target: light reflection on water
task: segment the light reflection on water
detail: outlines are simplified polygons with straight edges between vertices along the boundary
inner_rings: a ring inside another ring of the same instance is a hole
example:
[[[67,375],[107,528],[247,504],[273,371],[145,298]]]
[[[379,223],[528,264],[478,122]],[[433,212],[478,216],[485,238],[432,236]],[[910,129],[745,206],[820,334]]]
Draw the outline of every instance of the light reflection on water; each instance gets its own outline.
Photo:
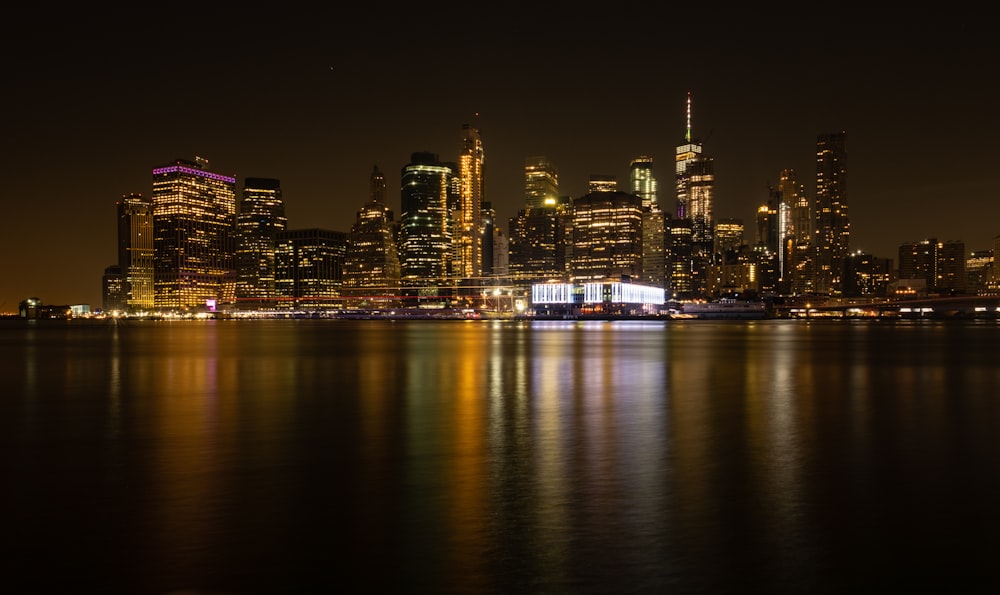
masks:
[[[232,593],[311,592],[338,588],[411,592],[840,592],[863,587],[948,586],[959,577],[985,587],[997,587],[990,568],[1000,546],[997,422],[1000,390],[1000,327],[979,322],[817,323],[799,321],[711,322],[206,321],[107,325],[11,324],[0,329],[2,467],[12,519],[1,549],[5,575],[47,591],[76,575],[103,592],[162,593],[186,589]]]

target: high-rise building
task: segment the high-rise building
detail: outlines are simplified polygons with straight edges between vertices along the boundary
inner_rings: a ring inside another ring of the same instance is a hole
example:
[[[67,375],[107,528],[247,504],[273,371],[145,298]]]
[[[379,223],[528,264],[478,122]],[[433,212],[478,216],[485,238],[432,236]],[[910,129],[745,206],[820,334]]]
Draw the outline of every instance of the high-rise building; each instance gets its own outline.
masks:
[[[726,260],[728,256],[730,260],[734,260],[736,255],[740,252],[744,244],[744,229],[743,220],[735,218],[722,218],[717,221],[715,225],[715,252],[719,255],[721,260]]]
[[[780,218],[779,213],[780,201],[780,195],[776,189],[771,187],[767,204],[761,205],[758,209],[756,219],[757,225],[756,240],[753,250],[753,260],[756,270],[754,275],[755,283],[754,289],[762,293],[772,294],[777,292],[779,287],[780,269],[779,256],[781,245],[779,238],[780,228]]]
[[[534,156],[525,158],[525,207],[534,208],[547,206],[552,208],[558,202],[559,192],[558,172],[556,166],[549,161],[546,156]]]
[[[315,228],[303,229],[287,229],[277,233],[275,253],[276,269],[275,283],[279,309],[316,311],[343,307],[341,290],[343,285],[343,270],[348,241],[346,232]]]
[[[566,272],[566,214],[570,209],[569,196],[560,196],[557,168],[545,156],[533,156],[525,159],[525,208],[509,219],[508,252],[507,270],[514,282],[526,287],[534,283],[556,279],[563,280]]]
[[[715,258],[714,233],[714,160],[703,154],[701,143],[692,136],[691,113],[691,94],[688,92],[685,134],[681,144],[676,147],[675,154],[676,210],[677,218],[690,220],[690,262],[688,268],[690,276],[690,291],[696,294],[704,294],[707,290],[707,277]]]
[[[785,293],[795,292],[794,287],[811,289],[814,281],[811,277],[812,269],[808,266],[803,266],[805,262],[812,262],[809,253],[813,238],[811,208],[803,186],[797,182],[795,171],[791,169],[783,169],[780,174],[777,191],[781,199],[779,217],[779,238],[782,246],[779,253],[780,265],[780,286]]]
[[[850,231],[848,209],[846,132],[819,135],[817,139],[816,164],[816,195],[813,215],[815,222],[814,230],[815,268],[815,291],[828,294],[840,293],[845,258],[849,255]]]
[[[937,252],[936,274],[934,288],[938,293],[953,294],[962,294],[967,292],[968,283],[966,265],[965,242],[960,240],[951,240],[938,243]]]
[[[687,218],[676,218],[671,220],[666,232],[668,235],[666,239],[666,256],[668,277],[667,286],[669,291],[675,299],[684,299],[692,296],[692,261],[691,220]]]
[[[152,169],[153,185],[152,193],[154,238],[154,304],[156,309],[177,311],[198,310],[213,310],[219,304],[232,302],[235,297],[234,240],[236,205],[236,177],[210,172],[208,160],[196,156],[194,161],[180,159]]]
[[[934,238],[913,242],[908,242],[900,245],[898,249],[898,277],[902,285],[913,286],[912,280],[921,280],[925,288],[929,291],[933,290],[937,276],[938,250],[938,241]]]
[[[635,194],[620,192],[593,192],[573,200],[573,253],[570,271],[570,282],[586,282],[640,280],[642,273],[642,210],[641,199]]]
[[[568,209],[568,205],[559,204],[546,207],[534,207],[522,209],[509,222],[510,235],[508,241],[509,259],[508,266],[510,275],[517,284],[527,287],[535,283],[541,283],[552,280],[564,280],[566,270],[564,240],[565,232],[563,226],[565,219],[559,216]]]
[[[685,132],[682,143],[676,147],[675,154],[676,213],[676,219],[686,219],[691,217],[690,208],[690,194],[688,165],[700,158],[703,149],[701,142],[692,136],[692,125],[691,92],[687,94],[686,113],[686,123]]]
[[[275,285],[276,272],[275,249],[278,234],[288,228],[280,183],[278,179],[250,177],[245,179],[243,191],[236,218],[236,307],[243,310],[274,310],[277,296]]]
[[[441,286],[450,276],[453,252],[452,231],[449,215],[449,204],[453,203],[455,170],[452,165],[440,162],[437,155],[429,152],[416,152],[411,155],[411,161],[401,169],[401,204],[399,238],[399,255],[402,284],[409,286]]]
[[[114,313],[126,310],[126,302],[125,277],[119,265],[111,265],[106,267],[102,276],[102,310],[107,313]]]
[[[700,156],[687,164],[686,174],[688,191],[688,217],[691,221],[692,263],[691,267],[692,277],[692,290],[696,293],[705,293],[708,272],[715,260],[713,198],[714,192],[714,162],[711,157]]]
[[[485,200],[485,166],[484,151],[480,131],[472,125],[464,124],[462,128],[463,143],[458,162],[461,185],[459,208],[453,217],[457,225],[456,248],[455,277],[459,279],[470,279],[480,277],[482,273],[482,206]]]
[[[590,174],[588,181],[588,193],[611,192],[618,192],[617,177],[612,174]]]
[[[985,249],[971,252],[966,259],[966,272],[968,281],[967,290],[970,294],[974,294],[978,295],[989,290],[994,261],[993,251],[990,249]]]
[[[667,272],[666,252],[667,230],[669,215],[655,206],[655,201],[650,208],[644,206],[642,216],[642,283],[657,287],[666,288]]]
[[[859,251],[848,255],[846,262],[843,290],[844,297],[886,297],[889,285],[893,281],[892,260],[887,258],[880,258]]]
[[[640,197],[642,204],[644,210],[658,209],[657,194],[657,182],[653,174],[653,159],[651,156],[643,155],[633,159],[630,163],[630,180],[631,192]]]
[[[388,296],[397,294],[400,281],[400,266],[397,252],[394,213],[386,204],[386,180],[376,165],[370,177],[370,196],[368,201],[357,213],[356,220],[350,231],[344,270],[344,285],[349,288],[352,296],[363,298],[371,296]]]
[[[151,198],[145,197],[138,193],[125,194],[116,204],[118,224],[118,264],[122,277],[122,301],[119,307],[130,313],[151,312],[154,307],[154,248],[153,203]]]

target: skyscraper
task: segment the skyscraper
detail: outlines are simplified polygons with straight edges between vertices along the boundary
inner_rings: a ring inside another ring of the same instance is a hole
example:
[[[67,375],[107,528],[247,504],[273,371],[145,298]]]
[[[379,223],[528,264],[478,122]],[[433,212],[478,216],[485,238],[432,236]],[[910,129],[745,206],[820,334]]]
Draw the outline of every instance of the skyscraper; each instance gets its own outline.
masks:
[[[559,193],[558,172],[556,166],[549,161],[546,156],[533,156],[525,158],[525,207],[530,208],[547,206],[552,207],[558,202]]]
[[[685,132],[682,143],[676,147],[675,156],[676,211],[676,219],[684,219],[691,217],[689,207],[690,195],[688,165],[700,157],[702,150],[702,143],[692,137],[691,95],[690,91],[687,96],[686,113],[686,123]]]
[[[516,216],[511,218],[509,225],[510,233],[508,245],[509,253],[509,273],[516,282],[523,286],[554,280],[563,280],[565,275],[565,256],[563,220],[559,214],[568,210],[567,205],[555,205],[546,207],[536,207],[521,209]]]
[[[630,163],[630,180],[631,192],[641,198],[643,210],[658,209],[657,196],[657,182],[653,174],[653,159],[651,156],[643,155],[633,159]]]
[[[482,206],[485,199],[484,149],[479,129],[467,123],[462,126],[463,143],[458,162],[461,184],[460,199],[458,212],[453,215],[457,225],[455,275],[459,279],[468,279],[480,277],[482,273]]]
[[[849,253],[850,229],[848,211],[846,132],[819,135],[817,139],[816,164],[816,192],[814,214],[815,226],[814,230],[815,272],[815,292],[833,294],[840,292],[845,260]]]
[[[691,115],[691,93],[687,95],[686,127],[684,138],[681,144],[676,147],[675,156],[675,163],[677,218],[690,221],[690,262],[686,272],[689,274],[690,291],[696,294],[704,293],[707,289],[707,277],[715,255],[713,202],[714,204],[714,163],[712,158],[703,155],[701,142],[692,138]]]
[[[128,313],[151,312],[154,307],[154,250],[153,203],[151,199],[138,193],[131,193],[123,196],[116,204],[118,223],[118,264],[122,277],[122,294],[121,305]]]
[[[666,288],[667,272],[666,249],[669,214],[659,209],[654,202],[650,208],[643,207],[642,218],[642,283],[661,288]]]
[[[641,199],[635,194],[620,192],[593,192],[573,200],[573,253],[570,269],[570,281],[577,282],[620,281],[624,279],[641,280],[642,268],[642,212]]]
[[[276,290],[279,308],[311,311],[338,308],[342,306],[343,267],[347,249],[347,233],[319,228],[303,229],[288,229],[278,232],[275,251],[276,271]]]
[[[154,238],[154,302],[156,309],[181,311],[201,309],[213,310],[217,303],[232,302],[235,298],[234,237],[236,206],[235,177],[212,172],[206,159],[196,157],[194,161],[179,159],[152,170],[153,182],[152,194]]]
[[[401,201],[399,251],[402,283],[411,286],[432,285],[441,286],[450,274],[452,258],[452,240],[448,206],[451,201],[455,171],[451,165],[440,162],[437,155],[429,152],[416,152],[411,155],[411,162],[401,169]]]
[[[567,197],[560,197],[557,169],[545,156],[526,157],[525,164],[525,207],[509,220],[508,257],[508,271],[515,281],[523,286],[555,279],[563,279],[566,267],[564,242],[566,236],[564,226],[565,218],[561,216],[569,210],[569,201]]]
[[[376,165],[370,177],[370,198],[358,212],[349,235],[343,283],[350,289],[353,296],[392,295],[397,292],[400,279],[400,265],[396,245],[393,211],[386,205],[386,182],[382,173]]]
[[[780,172],[777,192],[780,197],[779,214],[779,238],[781,245],[778,255],[780,262],[780,290],[785,293],[802,293],[811,289],[814,282],[811,264],[812,258],[808,255],[813,238],[811,232],[813,224],[810,205],[803,186],[797,182],[795,170],[785,169]]]
[[[280,183],[276,178],[246,178],[236,220],[236,291],[237,307],[246,310],[265,310],[274,309],[276,305],[275,279],[276,275],[275,250],[278,233],[287,229],[287,223]]]

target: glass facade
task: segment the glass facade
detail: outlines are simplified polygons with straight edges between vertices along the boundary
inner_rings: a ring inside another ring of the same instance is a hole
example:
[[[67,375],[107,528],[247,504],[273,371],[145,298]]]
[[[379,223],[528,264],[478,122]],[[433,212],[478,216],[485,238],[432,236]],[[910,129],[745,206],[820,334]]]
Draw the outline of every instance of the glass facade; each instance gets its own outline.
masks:
[[[419,152],[411,154],[411,162],[401,169],[401,200],[399,252],[402,281],[404,285],[419,286],[429,283],[441,284],[449,277],[452,257],[452,242],[449,209],[455,171],[451,166],[440,162],[434,153]]]

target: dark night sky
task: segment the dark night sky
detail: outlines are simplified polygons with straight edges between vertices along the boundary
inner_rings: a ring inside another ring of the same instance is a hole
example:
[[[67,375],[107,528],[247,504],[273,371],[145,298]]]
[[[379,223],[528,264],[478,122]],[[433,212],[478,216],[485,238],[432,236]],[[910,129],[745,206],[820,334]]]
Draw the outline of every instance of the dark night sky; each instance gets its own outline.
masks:
[[[661,205],[672,211],[673,154],[684,133],[686,93],[693,93],[693,132],[716,163],[715,217],[742,217],[750,243],[754,238],[754,213],[783,168],[794,168],[812,198],[817,134],[847,131],[851,248],[896,260],[899,243],[924,239],[963,240],[968,251],[989,248],[1000,231],[998,50],[1000,46],[982,18],[864,12],[792,16],[723,13],[715,3],[687,13],[660,4],[624,3],[595,11],[570,3],[485,5],[476,15],[437,2],[404,14],[385,6],[250,13],[237,6],[137,8],[135,14],[101,7],[40,14],[24,8],[7,21],[22,37],[2,42],[5,214],[0,225],[0,252],[3,256],[0,311],[14,311],[21,300],[32,295],[49,304],[101,304],[101,274],[116,258],[115,201],[128,192],[151,193],[151,168],[178,158],[205,157],[219,174],[280,178],[290,227],[348,230],[368,196],[369,175],[376,164],[388,176],[390,207],[399,215],[399,171],[416,151],[433,151],[446,161],[457,159],[463,123],[478,123],[486,155],[487,195],[504,223],[522,204],[524,157],[545,154],[559,167],[561,194],[582,195],[591,174],[614,174],[626,190],[629,161],[638,155],[653,155]]]

